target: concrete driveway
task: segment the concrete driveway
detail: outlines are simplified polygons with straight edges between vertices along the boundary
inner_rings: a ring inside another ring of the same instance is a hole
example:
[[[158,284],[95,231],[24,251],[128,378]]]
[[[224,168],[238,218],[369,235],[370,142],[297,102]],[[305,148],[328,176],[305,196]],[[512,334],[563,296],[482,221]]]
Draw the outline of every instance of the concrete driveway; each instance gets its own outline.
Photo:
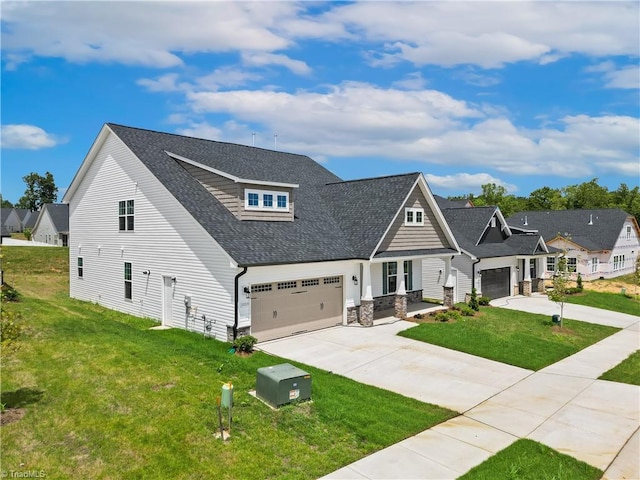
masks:
[[[266,352],[342,375],[363,383],[390,390],[421,401],[446,407],[459,412],[468,410],[531,374],[531,371],[398,336],[399,331],[415,326],[415,323],[388,319],[370,328],[358,327],[335,327],[258,344],[258,349]]]
[[[537,373],[397,336],[398,332],[415,324],[388,318],[371,328],[357,327],[338,327],[259,344],[263,351],[330,371],[411,397],[450,408],[464,414],[342,468],[323,478],[330,479],[455,479],[520,438],[533,439],[605,471],[605,478],[640,478],[638,455],[640,416],[640,387],[596,380],[601,374],[617,364],[640,347],[640,318],[584,307],[574,309],[565,307],[565,317],[618,326],[625,329]],[[542,296],[502,299],[496,302],[505,307],[552,315],[557,306]]]

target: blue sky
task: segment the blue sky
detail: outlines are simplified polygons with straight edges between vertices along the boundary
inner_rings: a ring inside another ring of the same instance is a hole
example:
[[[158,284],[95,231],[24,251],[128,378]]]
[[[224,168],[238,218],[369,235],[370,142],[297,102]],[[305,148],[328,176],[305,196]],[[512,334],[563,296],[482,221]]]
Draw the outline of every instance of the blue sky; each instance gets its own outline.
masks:
[[[595,179],[612,190],[623,182],[635,187],[640,176],[640,15],[638,2],[371,2],[339,2],[33,2],[2,2],[1,183],[3,197],[15,203],[26,189],[21,177],[31,172],[52,172],[62,196],[103,124],[107,122],[307,154],[344,179],[422,171],[434,192],[444,196],[481,192],[480,185],[493,182],[520,196],[543,186],[561,187]]]

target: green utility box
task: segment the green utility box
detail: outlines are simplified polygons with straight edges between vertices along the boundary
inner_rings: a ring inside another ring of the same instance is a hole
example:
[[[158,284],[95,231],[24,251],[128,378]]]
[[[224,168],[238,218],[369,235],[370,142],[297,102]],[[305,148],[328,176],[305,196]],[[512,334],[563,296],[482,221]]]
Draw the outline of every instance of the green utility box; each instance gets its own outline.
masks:
[[[276,408],[294,401],[299,401],[310,400],[311,396],[311,375],[289,363],[272,366],[257,369],[256,392],[257,397]]]

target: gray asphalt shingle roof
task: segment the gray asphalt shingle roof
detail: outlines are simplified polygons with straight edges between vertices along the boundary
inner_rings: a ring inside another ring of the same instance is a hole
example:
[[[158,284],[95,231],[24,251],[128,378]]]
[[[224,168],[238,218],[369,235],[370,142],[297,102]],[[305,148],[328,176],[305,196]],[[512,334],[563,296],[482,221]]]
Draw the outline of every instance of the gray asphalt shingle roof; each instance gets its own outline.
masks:
[[[536,229],[547,242],[558,236],[570,237],[571,241],[591,251],[604,250],[610,250],[614,248],[626,220],[630,215],[620,209],[585,209],[581,210],[529,211],[514,213],[507,221],[517,226],[524,226],[525,216],[529,228]]]
[[[442,210],[444,216],[461,248],[478,258],[488,258],[518,255],[535,255],[540,235],[536,234],[516,234],[512,235],[500,243],[485,243],[476,245],[497,209],[491,205],[484,207],[460,208],[446,208]]]
[[[112,124],[106,124],[121,139],[152,173],[239,265],[243,266],[339,260],[369,257],[420,174],[401,175],[374,179],[345,182],[307,156],[175,135]],[[298,184],[300,188],[294,189],[295,217],[294,222],[242,221],[237,218],[171,157],[164,152],[173,153],[234,176],[254,180]]]
[[[58,232],[59,233],[68,233],[69,229],[69,204],[44,204],[41,211],[46,211],[50,216],[53,224]]]

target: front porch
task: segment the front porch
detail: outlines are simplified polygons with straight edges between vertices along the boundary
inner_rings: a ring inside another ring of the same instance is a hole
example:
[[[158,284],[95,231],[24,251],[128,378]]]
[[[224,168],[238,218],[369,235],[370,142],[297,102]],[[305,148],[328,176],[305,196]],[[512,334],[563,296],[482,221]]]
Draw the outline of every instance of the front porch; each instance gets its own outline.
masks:
[[[406,318],[411,317],[417,314],[423,314],[446,308],[441,304],[419,301],[420,302],[410,303],[407,306]],[[390,318],[398,318],[394,307],[384,309],[374,310],[373,319],[378,320]]]

